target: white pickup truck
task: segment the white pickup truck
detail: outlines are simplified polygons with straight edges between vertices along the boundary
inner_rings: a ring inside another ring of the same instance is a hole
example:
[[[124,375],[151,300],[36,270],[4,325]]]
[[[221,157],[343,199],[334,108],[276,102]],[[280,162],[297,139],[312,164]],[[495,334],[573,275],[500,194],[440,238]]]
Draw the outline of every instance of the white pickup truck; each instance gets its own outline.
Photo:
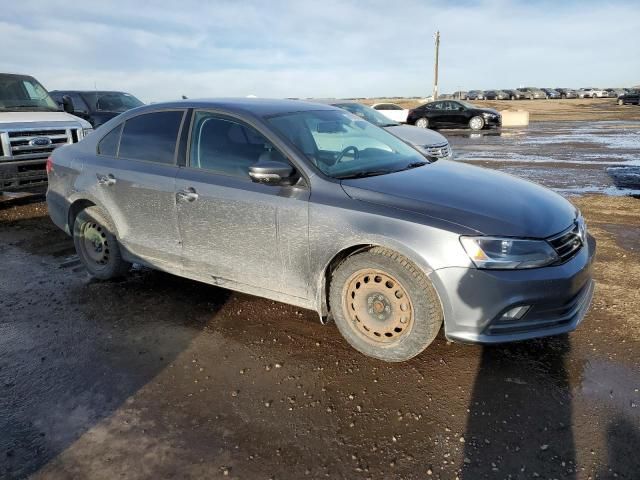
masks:
[[[47,158],[56,147],[66,144],[78,142],[91,131],[91,126],[87,121],[59,110],[58,105],[52,100],[47,91],[35,78],[25,75],[0,73],[0,192],[22,191],[36,189],[46,185],[47,177],[45,166]]]

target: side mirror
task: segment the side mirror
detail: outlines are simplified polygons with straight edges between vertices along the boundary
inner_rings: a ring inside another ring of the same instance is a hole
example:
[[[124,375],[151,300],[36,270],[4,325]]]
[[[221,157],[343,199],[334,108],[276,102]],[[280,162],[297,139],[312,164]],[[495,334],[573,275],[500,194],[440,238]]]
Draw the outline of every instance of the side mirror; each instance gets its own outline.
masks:
[[[74,113],[74,109],[72,100],[71,100],[70,96],[66,95],[65,94],[62,98],[63,110],[69,114],[73,114]]]
[[[268,160],[266,161],[259,162],[249,167],[249,175],[253,182],[271,185],[289,185],[293,183],[295,179],[294,176],[295,171],[293,167],[286,162]]]

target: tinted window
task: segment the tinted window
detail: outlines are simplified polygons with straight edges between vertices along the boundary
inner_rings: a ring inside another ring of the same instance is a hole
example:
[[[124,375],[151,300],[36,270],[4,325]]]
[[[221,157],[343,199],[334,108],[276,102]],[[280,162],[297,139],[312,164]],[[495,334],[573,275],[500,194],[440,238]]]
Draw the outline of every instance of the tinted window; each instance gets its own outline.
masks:
[[[376,109],[381,110],[402,110],[402,107],[399,106],[394,104],[381,104],[376,107]]]
[[[220,174],[248,178],[248,167],[260,161],[273,160],[286,162],[285,158],[273,148],[271,144],[265,137],[250,126],[206,112],[197,112],[195,116],[192,133],[190,153],[190,166],[204,169]]]
[[[76,93],[73,93],[69,95],[72,101],[73,106],[75,111],[83,112],[88,113],[88,108],[86,104],[80,95]]]
[[[124,158],[137,159],[169,164],[173,163],[178,134],[184,111],[166,111],[149,113],[140,115],[126,121],[123,129],[118,156]]]
[[[118,126],[105,135],[100,141],[97,149],[97,153],[102,155],[113,156],[113,157],[117,156],[119,140],[120,140],[120,133],[122,129],[122,125],[118,125]]]

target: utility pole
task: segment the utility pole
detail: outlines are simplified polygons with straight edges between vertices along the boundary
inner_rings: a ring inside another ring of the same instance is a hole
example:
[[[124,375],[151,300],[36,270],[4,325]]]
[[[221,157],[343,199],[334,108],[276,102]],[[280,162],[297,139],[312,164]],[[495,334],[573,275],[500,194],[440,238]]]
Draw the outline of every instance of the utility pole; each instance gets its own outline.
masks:
[[[433,98],[434,102],[438,97],[438,71],[439,55],[440,37],[440,33],[441,32],[437,31],[435,37],[435,58],[434,77]]]

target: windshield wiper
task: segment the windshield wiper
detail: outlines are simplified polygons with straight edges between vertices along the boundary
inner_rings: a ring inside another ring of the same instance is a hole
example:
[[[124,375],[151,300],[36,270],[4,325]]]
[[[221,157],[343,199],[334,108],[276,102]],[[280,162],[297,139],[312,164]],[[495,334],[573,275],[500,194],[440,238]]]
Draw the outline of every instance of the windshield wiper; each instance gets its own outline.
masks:
[[[404,167],[401,169],[396,171],[403,171],[408,170],[426,165],[430,164],[429,163],[429,162],[418,161],[420,162],[413,162],[408,164]]]
[[[354,179],[382,175],[395,172],[397,170],[390,170],[387,169],[383,170],[373,170],[357,172],[356,173],[335,177],[341,179]]]
[[[388,124],[383,124],[379,126],[381,127],[387,127],[398,126],[401,124],[397,123],[386,123]]]

